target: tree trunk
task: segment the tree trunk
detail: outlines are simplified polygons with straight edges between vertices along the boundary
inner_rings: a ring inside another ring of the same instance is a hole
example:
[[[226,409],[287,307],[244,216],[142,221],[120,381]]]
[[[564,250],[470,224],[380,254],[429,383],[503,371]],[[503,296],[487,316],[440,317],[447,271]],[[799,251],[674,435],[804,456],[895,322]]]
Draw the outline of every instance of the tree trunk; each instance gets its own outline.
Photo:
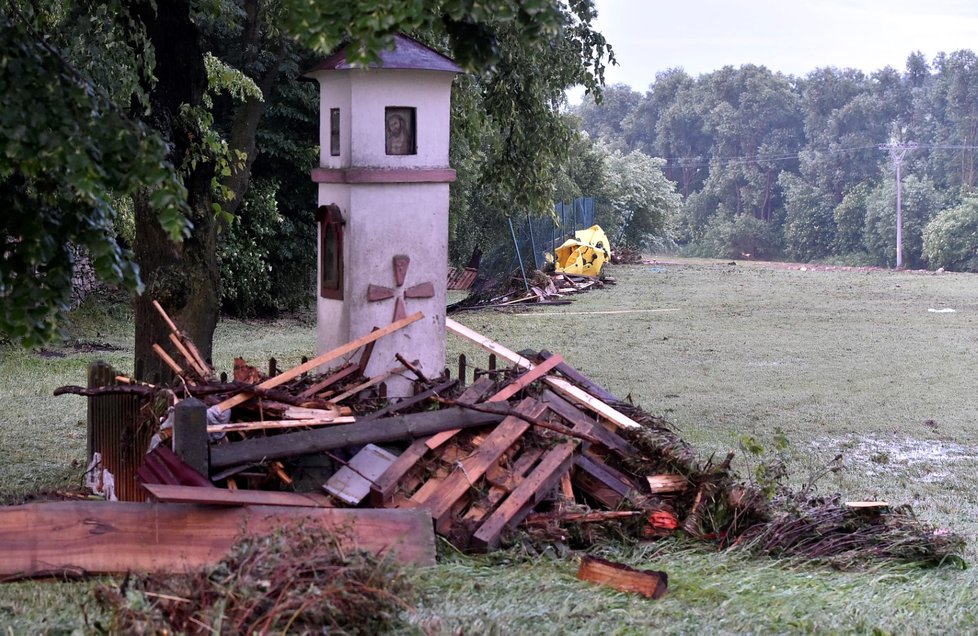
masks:
[[[130,15],[143,24],[155,52],[154,80],[144,79],[152,109],[146,121],[159,132],[170,146],[169,160],[181,171],[188,194],[192,235],[179,245],[171,242],[160,225],[156,214],[148,204],[148,192],[135,201],[136,238],[134,252],[146,289],[135,301],[135,351],[136,371],[138,378],[169,377],[171,373],[152,352],[154,342],[169,349],[168,329],[151,304],[157,299],[178,326],[189,335],[206,358],[210,358],[219,305],[220,274],[216,251],[216,220],[211,204],[211,182],[215,168],[206,150],[199,145],[202,139],[195,117],[181,111],[200,107],[207,85],[203,53],[197,28],[191,19],[189,3],[185,0],[158,3],[158,9],[145,0],[131,4]]]

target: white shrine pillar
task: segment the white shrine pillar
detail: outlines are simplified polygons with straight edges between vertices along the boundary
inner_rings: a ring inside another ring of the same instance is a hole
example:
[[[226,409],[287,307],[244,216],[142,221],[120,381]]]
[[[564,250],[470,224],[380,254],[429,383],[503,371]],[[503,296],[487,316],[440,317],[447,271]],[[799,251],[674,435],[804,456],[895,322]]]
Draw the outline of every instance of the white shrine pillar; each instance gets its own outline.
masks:
[[[448,166],[451,84],[460,68],[448,58],[408,37],[397,35],[395,50],[382,52],[380,63],[359,69],[348,64],[342,49],[305,74],[320,82],[320,166],[311,174],[318,187],[319,260],[317,289],[318,353],[323,353],[420,310],[425,318],[376,342],[365,373],[371,377],[398,366],[395,353],[418,363],[420,370],[433,378],[445,369],[445,314],[447,281],[449,184],[455,180],[455,171]],[[389,396],[409,395],[411,373],[387,381]]]

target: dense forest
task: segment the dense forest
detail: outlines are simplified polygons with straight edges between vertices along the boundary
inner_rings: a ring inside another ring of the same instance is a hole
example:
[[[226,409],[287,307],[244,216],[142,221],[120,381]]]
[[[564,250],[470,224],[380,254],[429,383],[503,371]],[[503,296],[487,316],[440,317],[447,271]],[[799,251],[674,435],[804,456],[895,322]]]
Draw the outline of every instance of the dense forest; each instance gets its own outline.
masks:
[[[978,271],[978,213],[976,155],[978,148],[978,57],[970,50],[937,55],[930,63],[921,53],[910,54],[902,72],[889,67],[867,74],[855,69],[820,68],[803,77],[787,76],[757,65],[729,66],[695,78],[678,68],[658,74],[644,95],[622,84],[607,87],[599,100],[589,96],[573,110],[592,143],[608,150],[660,157],[663,172],[682,196],[682,204],[672,213],[664,239],[687,254],[733,258],[771,258],[894,266],[896,261],[896,161],[902,159],[903,266]]]

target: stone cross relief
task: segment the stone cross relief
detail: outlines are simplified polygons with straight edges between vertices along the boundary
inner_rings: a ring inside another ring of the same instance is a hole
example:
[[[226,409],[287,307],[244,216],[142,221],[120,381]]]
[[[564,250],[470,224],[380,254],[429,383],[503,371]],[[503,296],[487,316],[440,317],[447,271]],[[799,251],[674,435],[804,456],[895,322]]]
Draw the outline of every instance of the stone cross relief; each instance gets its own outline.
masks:
[[[406,255],[396,255],[392,258],[395,283],[395,288],[372,284],[368,284],[367,297],[368,302],[377,302],[396,297],[393,321],[397,321],[407,316],[405,304],[405,299],[424,298],[432,298],[434,294],[434,285],[430,282],[420,283],[405,289],[403,286],[406,279],[410,263],[410,257]]]

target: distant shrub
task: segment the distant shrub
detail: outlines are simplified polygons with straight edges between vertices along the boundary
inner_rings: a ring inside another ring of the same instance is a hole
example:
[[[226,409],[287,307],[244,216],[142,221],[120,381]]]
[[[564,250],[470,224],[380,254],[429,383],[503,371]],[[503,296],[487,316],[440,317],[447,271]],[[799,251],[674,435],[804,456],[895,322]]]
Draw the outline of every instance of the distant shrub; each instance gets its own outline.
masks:
[[[978,272],[978,196],[970,196],[957,206],[943,211],[927,224],[923,233],[923,255],[931,268],[942,268],[953,271]]]
[[[902,195],[903,239],[902,244],[904,266],[911,268],[923,268],[924,261],[922,255],[924,226],[944,207],[944,199],[929,179],[911,175],[903,179]],[[866,248],[878,266],[894,266],[896,256],[896,192],[894,183],[888,180],[873,190],[867,200],[864,236]]]
[[[835,254],[841,254],[860,253],[865,251],[864,233],[865,225],[867,200],[871,190],[869,186],[861,183],[848,190],[843,197],[842,201],[835,208],[833,214],[836,230],[835,240],[832,251]]]
[[[702,256],[731,259],[738,258],[769,259],[778,256],[780,252],[780,237],[775,226],[749,215],[741,215],[733,218],[717,215],[710,219],[706,227],[703,238],[697,242],[692,251]]]
[[[834,207],[832,198],[794,174],[782,171],[779,182],[785,194],[786,216],[783,229],[785,249],[789,257],[796,260],[807,262],[824,257],[830,253],[836,237],[836,228],[833,214]]]

